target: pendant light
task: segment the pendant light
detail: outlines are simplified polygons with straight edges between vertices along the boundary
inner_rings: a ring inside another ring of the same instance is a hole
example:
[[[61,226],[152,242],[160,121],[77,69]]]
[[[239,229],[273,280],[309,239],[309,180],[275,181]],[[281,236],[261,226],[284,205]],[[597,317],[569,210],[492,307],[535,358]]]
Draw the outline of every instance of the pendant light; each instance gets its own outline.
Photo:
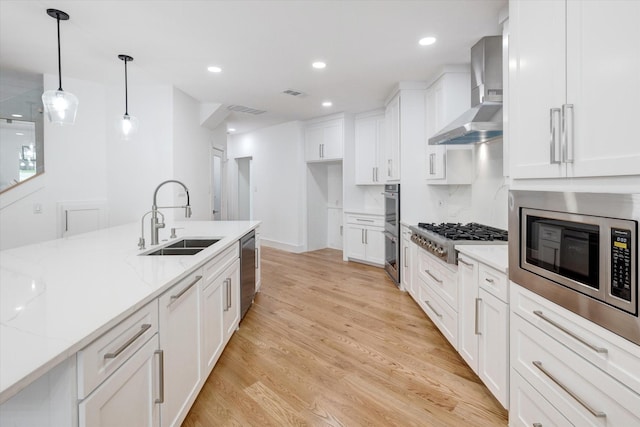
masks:
[[[137,131],[138,127],[138,120],[136,117],[128,115],[128,90],[127,67],[127,62],[133,61],[132,57],[128,55],[121,54],[117,57],[124,61],[125,77],[125,112],[123,116],[119,117],[118,124],[118,130],[122,139],[127,140],[131,138]]]
[[[60,37],[60,20],[65,21],[69,19],[69,15],[62,11],[55,9],[47,9],[47,14],[57,20],[58,61],[59,85],[58,90],[50,90],[43,93],[42,98],[42,102],[50,122],[62,125],[67,124],[73,124],[75,120],[78,106],[78,98],[74,95],[68,92],[63,91],[61,79],[61,60]]]

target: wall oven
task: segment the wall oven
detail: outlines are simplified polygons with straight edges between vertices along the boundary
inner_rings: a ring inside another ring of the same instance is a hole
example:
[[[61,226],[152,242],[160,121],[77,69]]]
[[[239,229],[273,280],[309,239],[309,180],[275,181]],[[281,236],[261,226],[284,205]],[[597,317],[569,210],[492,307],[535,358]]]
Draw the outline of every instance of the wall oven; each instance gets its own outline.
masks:
[[[400,285],[400,271],[398,264],[400,257],[399,237],[400,233],[400,184],[386,184],[384,193],[385,213],[384,218],[385,234],[385,269],[390,277],[399,288]]]
[[[511,280],[635,343],[640,345],[640,319],[638,315],[638,224],[640,220],[640,194],[617,194],[511,191],[509,197],[509,236],[517,236],[516,243],[509,246],[509,274]]]

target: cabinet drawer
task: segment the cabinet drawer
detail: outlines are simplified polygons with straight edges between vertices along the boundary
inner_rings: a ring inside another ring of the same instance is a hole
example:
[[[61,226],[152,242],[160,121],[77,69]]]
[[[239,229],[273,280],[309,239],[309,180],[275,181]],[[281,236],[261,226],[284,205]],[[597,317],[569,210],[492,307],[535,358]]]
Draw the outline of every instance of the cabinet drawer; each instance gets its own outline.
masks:
[[[510,402],[509,427],[529,427],[533,426],[556,427],[569,427],[573,425],[516,371],[512,369],[511,374],[511,393]]]
[[[153,336],[158,330],[158,307],[156,299],[120,323],[77,353],[78,385],[78,399],[84,399],[94,389],[115,371]]]
[[[232,264],[239,256],[239,248],[238,244],[234,244],[222,252],[204,266],[204,271],[203,275],[205,286],[211,283],[227,266]]]
[[[551,402],[573,425],[588,426],[622,426],[640,425],[640,395],[636,393],[582,358],[519,316],[514,314],[512,318],[512,332],[511,365],[536,389]]]
[[[357,224],[365,226],[384,227],[384,221],[382,216],[364,215],[346,215],[346,222],[352,224]]]
[[[504,302],[508,302],[508,281],[505,274],[497,270],[482,263],[479,263],[479,286],[495,296]]]
[[[434,259],[424,250],[418,250],[418,273],[424,282],[430,285],[438,294],[453,310],[458,311],[458,287],[456,274],[438,264],[438,261]]]
[[[445,337],[452,345],[456,350],[458,347],[458,317],[456,312],[436,293],[424,281],[419,280],[419,303],[425,312]]]
[[[511,282],[511,309],[520,316],[582,357],[640,394],[640,347],[545,299]]]

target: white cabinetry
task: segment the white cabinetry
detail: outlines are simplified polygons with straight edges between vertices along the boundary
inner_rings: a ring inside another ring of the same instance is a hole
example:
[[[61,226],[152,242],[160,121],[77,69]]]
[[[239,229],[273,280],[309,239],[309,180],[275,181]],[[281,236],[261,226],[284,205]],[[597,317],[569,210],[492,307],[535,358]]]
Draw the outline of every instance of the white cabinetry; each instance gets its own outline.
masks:
[[[507,300],[507,279],[505,273],[494,269],[460,252],[458,259],[458,274],[460,307],[459,326],[459,353],[504,407],[509,408],[509,396],[508,387],[509,383],[508,354],[509,316]]]
[[[466,72],[446,72],[435,81],[426,91],[426,134],[427,140],[470,108],[470,73]],[[474,178],[473,167],[473,146],[467,146],[429,145],[426,141],[426,178],[429,184],[454,185],[471,184]]]
[[[532,2],[511,0],[509,6],[509,136],[511,162],[510,173],[513,178],[533,178],[640,175],[640,149],[634,128],[629,125],[637,120],[638,112],[637,101],[640,96],[640,55],[629,53],[640,51],[640,2],[632,1],[591,2],[550,0]],[[545,22],[545,32],[540,32],[540,22]]]
[[[78,406],[79,426],[84,427],[101,427],[129,425],[146,426],[160,426],[160,406],[163,397],[162,370],[162,352],[158,350],[158,321],[157,302],[154,301],[136,312],[86,347],[77,353],[78,385]]]
[[[383,148],[385,137],[385,117],[383,112],[377,114],[357,116],[355,119],[355,181],[356,185],[372,185],[385,183],[386,178],[385,169],[383,165],[384,152]]]
[[[414,295],[412,275],[412,271],[411,267],[414,262],[414,249],[415,245],[410,240],[412,232],[408,227],[401,225],[401,268],[400,277],[403,290],[409,292],[412,296]]]
[[[344,133],[344,118],[337,118],[328,120],[310,122],[305,125],[305,158],[307,162],[341,160],[343,157]]]
[[[385,261],[384,250],[384,225],[382,215],[358,214],[347,214],[346,219],[347,257],[353,260],[364,261],[376,265],[383,266]]]
[[[400,161],[401,139],[401,120],[400,99],[401,95],[397,94],[386,106],[385,115],[386,140],[385,143],[385,161],[384,168],[387,181],[396,181],[400,180]]]
[[[511,304],[511,352],[512,384],[511,391],[511,426],[525,425],[524,422],[541,423],[546,419],[561,420],[559,413],[573,425],[588,426],[623,426],[640,425],[640,348],[633,344],[513,283],[510,290]],[[539,412],[533,413],[525,405],[534,404]]]
[[[180,425],[197,395],[201,379],[200,348],[201,344],[200,325],[200,310],[198,284],[203,279],[203,273],[200,268],[174,286],[159,298],[159,312],[160,344],[164,352],[164,402],[161,406],[161,421],[163,427]]]

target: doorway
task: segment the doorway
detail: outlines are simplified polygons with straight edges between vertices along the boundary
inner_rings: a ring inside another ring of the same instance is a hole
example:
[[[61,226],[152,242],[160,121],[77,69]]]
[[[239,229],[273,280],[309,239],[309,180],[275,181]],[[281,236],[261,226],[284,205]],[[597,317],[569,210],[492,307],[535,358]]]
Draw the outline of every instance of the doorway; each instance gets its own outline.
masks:
[[[236,159],[238,168],[238,220],[250,220],[253,215],[252,209],[251,184],[251,157],[247,157],[245,158],[240,158]]]
[[[222,181],[223,173],[222,169],[223,167],[224,151],[217,148],[213,148],[212,153],[211,194],[212,220],[218,221],[222,219],[222,191],[223,185]]]

